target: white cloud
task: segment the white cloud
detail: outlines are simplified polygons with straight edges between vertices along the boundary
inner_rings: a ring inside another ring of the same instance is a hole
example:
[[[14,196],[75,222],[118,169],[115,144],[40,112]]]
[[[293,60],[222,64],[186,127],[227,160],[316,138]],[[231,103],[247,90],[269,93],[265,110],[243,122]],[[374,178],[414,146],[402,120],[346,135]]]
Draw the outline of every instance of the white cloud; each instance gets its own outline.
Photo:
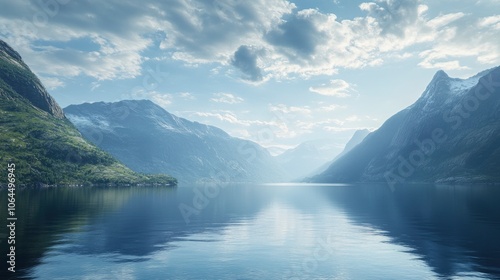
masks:
[[[500,48],[496,39],[500,36],[500,16],[495,14],[477,19],[474,13],[443,13],[433,18],[428,17],[433,4],[424,5],[418,0],[379,0],[360,4],[360,8],[366,15],[357,18],[339,20],[336,15],[312,9],[300,10],[288,0],[264,0],[246,1],[224,0],[213,1],[193,0],[188,1],[174,0],[169,1],[149,0],[138,2],[130,0],[111,0],[97,10],[92,3],[81,1],[71,1],[66,5],[60,5],[58,11],[49,15],[30,1],[9,1],[4,3],[0,15],[0,23],[3,38],[21,53],[36,73],[50,77],[74,77],[82,75],[101,80],[134,78],[142,74],[144,61],[149,59],[150,49],[163,52],[154,54],[164,58],[178,60],[195,67],[202,64],[214,63],[212,75],[225,75],[229,69],[241,71],[244,81],[264,82],[272,78],[283,79],[337,74],[340,69],[356,69],[382,65],[391,58],[406,59],[414,52],[422,54],[420,66],[425,68],[468,69],[463,57],[474,58],[478,63],[495,64],[500,62]],[[319,94],[347,95],[345,92],[312,87]],[[32,24],[35,15],[46,16],[47,22]],[[444,56],[447,48],[455,49],[454,53],[438,59],[434,56]]]
[[[41,77],[42,82],[45,87],[47,87],[47,89],[52,90],[62,87],[64,87],[65,84],[61,80],[57,78],[47,77]]]
[[[228,63],[233,55],[240,46],[247,45],[253,45],[261,40],[262,34],[281,21],[282,16],[290,13],[295,6],[290,2],[283,0],[266,0],[244,1],[225,0],[213,1],[190,1],[174,0],[164,4],[156,3],[163,11],[160,24],[161,28],[167,35],[160,45],[162,49],[175,51],[175,58],[181,60],[192,63],[217,62],[224,64]]]
[[[136,99],[148,99],[165,109],[169,109],[169,105],[172,104],[173,100],[173,95],[171,94],[166,93],[162,93],[155,91],[144,91],[140,91],[134,92],[125,97],[127,98]]]
[[[321,95],[338,97],[342,98],[349,97],[352,90],[352,86],[350,84],[343,80],[339,79],[334,79],[336,80],[331,80],[329,84],[324,84],[320,86],[316,87],[310,87],[309,90],[310,91]]]
[[[210,100],[214,102],[221,103],[234,104],[241,103],[245,100],[242,98],[229,93],[216,93],[212,95],[215,97],[210,99]]]
[[[213,118],[226,122],[233,124],[235,124],[245,126],[249,126],[253,125],[264,126],[268,125],[271,126],[276,126],[277,124],[273,122],[256,120],[246,120],[238,118],[236,114],[233,112],[229,111],[225,111],[223,112],[195,112],[191,114],[191,116],[195,116],[207,118]]]
[[[341,109],[345,109],[346,107],[346,106],[334,104],[331,104],[331,105],[319,107],[319,111],[328,112],[337,111],[335,110]]]
[[[307,115],[311,113],[311,109],[307,106],[302,107],[292,106],[288,106],[284,104],[279,104],[277,105],[270,105],[270,111],[272,112],[276,112],[285,114],[296,113],[301,114],[305,114]]]
[[[347,116],[346,121],[351,122],[356,122],[361,120],[361,118],[360,117],[356,115],[353,115],[348,117]]]
[[[194,100],[197,98],[194,95],[188,92],[182,92],[178,94],[181,98],[188,100]]]
[[[491,28],[495,29],[500,30],[500,15],[494,15],[496,16],[491,16],[483,18],[482,17],[479,21],[478,19],[478,26],[481,28]]]
[[[462,66],[458,60],[448,61],[444,61],[436,62],[431,60],[427,60],[427,59],[422,62],[418,64],[420,66],[424,68],[431,69],[452,70],[463,70],[468,69],[468,67]]]
[[[435,18],[427,22],[427,26],[428,26],[435,29],[443,27],[465,16],[465,14],[461,12],[457,13],[454,13],[442,15]]]
[[[340,126],[344,125],[345,122],[339,119],[337,119],[328,118],[320,121],[308,121],[310,122],[300,120],[296,122],[296,126],[302,129],[308,130],[312,130],[316,128],[320,128],[325,126],[334,125]]]
[[[164,108],[168,108],[168,104],[169,106],[172,102],[172,96],[167,94],[161,94],[157,93],[159,94],[153,94],[150,98],[153,102],[159,105]]]

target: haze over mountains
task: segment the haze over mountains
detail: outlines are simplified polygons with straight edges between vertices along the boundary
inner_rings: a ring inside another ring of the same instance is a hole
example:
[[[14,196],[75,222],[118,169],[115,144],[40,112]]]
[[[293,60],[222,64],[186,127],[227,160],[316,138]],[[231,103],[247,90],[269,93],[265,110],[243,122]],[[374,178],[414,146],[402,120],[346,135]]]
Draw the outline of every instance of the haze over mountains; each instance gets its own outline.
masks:
[[[189,121],[171,114],[149,100],[127,100],[114,103],[105,103],[101,102],[89,104],[71,105],[64,109],[67,116],[87,139],[113,155],[133,170],[146,173],[168,172],[180,180],[186,182],[279,182],[286,179],[286,174],[269,152],[254,142],[232,137],[222,130],[215,127]]]
[[[484,71],[468,79],[451,78],[443,71],[438,71],[420,98],[412,105],[391,117],[377,130],[371,133],[365,130],[356,132],[341,154],[336,157],[316,143],[304,143],[276,157],[254,142],[233,137],[218,128],[176,117],[151,101],[143,100],[129,100],[112,103],[102,102],[69,106],[63,111],[47,92],[38,78],[33,74],[17,52],[0,39],[0,80],[1,164],[15,161],[26,184],[130,183],[163,181],[174,182],[170,176],[153,176],[134,173],[111,156],[112,155],[136,172],[171,174],[186,182],[281,182],[307,176],[314,172],[321,173],[308,179],[315,182],[387,182],[391,185],[406,182],[494,182],[500,180],[500,67]],[[331,160],[325,167],[320,164]],[[103,152],[97,146],[110,153]]]
[[[288,150],[276,156],[276,158],[280,165],[286,170],[289,179],[294,180],[299,180],[315,171],[320,167],[331,160],[337,154],[339,149],[330,138],[319,140],[309,141],[302,143],[296,147]],[[318,175],[318,172],[314,173]]]
[[[172,177],[165,175],[154,176],[138,174],[127,168],[112,157],[85,140],[73,125],[65,118],[62,110],[53,98],[49,95],[40,81],[23,61],[20,55],[8,45],[0,39],[0,165],[6,167],[11,163],[15,164],[15,173],[17,185],[94,184],[125,184],[148,183],[176,184]]]
[[[335,156],[335,158],[331,159],[324,163],[320,166],[316,168],[308,174],[306,175],[308,176],[304,176],[306,181],[309,180],[309,177],[317,175],[326,171],[331,164],[346,154],[363,141],[370,132],[368,129],[362,129],[364,130],[359,130],[355,131],[355,132],[351,138],[347,143],[342,151],[342,152]]]
[[[329,166],[327,170],[311,179],[316,182],[387,182],[391,185],[406,182],[498,182],[500,175],[500,66],[478,74],[468,79],[450,78],[444,71],[438,71],[420,98],[412,105],[389,118],[379,129],[368,135],[364,141]]]

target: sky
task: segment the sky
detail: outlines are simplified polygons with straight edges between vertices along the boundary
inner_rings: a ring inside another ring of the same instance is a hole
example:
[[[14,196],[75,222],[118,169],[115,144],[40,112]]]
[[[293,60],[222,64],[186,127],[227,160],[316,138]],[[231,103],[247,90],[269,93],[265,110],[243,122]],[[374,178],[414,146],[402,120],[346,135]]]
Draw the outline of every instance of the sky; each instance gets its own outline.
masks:
[[[221,128],[233,136],[252,140],[275,151],[293,147],[305,141],[326,139],[340,149],[357,129],[377,129],[391,116],[417,100],[437,70],[443,70],[453,77],[465,78],[500,64],[500,0],[441,1],[397,0],[353,1],[341,0],[117,0],[98,1],[48,0],[17,1],[0,0],[0,38],[16,49],[62,107],[87,102],[113,102],[125,99],[149,99],[178,116]]]

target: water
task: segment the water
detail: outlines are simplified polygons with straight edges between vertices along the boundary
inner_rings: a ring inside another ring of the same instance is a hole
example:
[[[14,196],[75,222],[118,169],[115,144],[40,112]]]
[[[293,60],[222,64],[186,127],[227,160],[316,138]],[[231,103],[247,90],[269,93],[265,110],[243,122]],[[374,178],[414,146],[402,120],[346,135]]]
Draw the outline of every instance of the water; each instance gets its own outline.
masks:
[[[68,188],[32,190],[17,190],[16,273],[7,273],[5,237],[0,244],[2,265],[0,279],[30,278],[39,279],[500,279],[500,188],[491,186],[450,186],[408,185],[393,189],[380,185],[226,185],[168,188]],[[0,191],[0,221],[6,221],[7,192]]]

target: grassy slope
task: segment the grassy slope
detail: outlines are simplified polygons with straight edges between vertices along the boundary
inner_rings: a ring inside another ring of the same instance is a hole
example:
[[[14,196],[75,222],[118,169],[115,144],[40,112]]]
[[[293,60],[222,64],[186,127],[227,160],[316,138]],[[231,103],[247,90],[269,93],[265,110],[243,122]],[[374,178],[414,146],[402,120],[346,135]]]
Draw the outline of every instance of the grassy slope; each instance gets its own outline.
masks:
[[[46,112],[32,106],[30,102],[15,91],[2,77],[8,77],[11,82],[13,77],[19,84],[35,75],[23,68],[17,67],[0,58],[0,130],[0,169],[2,174],[1,178],[6,178],[7,163],[13,162],[16,166],[15,173],[19,183],[28,185],[43,184],[126,184],[149,183],[175,183],[175,179],[166,175],[144,175],[136,173],[127,168],[109,155],[83,139],[80,134],[66,118],[57,118]],[[7,182],[0,182],[1,185]]]

